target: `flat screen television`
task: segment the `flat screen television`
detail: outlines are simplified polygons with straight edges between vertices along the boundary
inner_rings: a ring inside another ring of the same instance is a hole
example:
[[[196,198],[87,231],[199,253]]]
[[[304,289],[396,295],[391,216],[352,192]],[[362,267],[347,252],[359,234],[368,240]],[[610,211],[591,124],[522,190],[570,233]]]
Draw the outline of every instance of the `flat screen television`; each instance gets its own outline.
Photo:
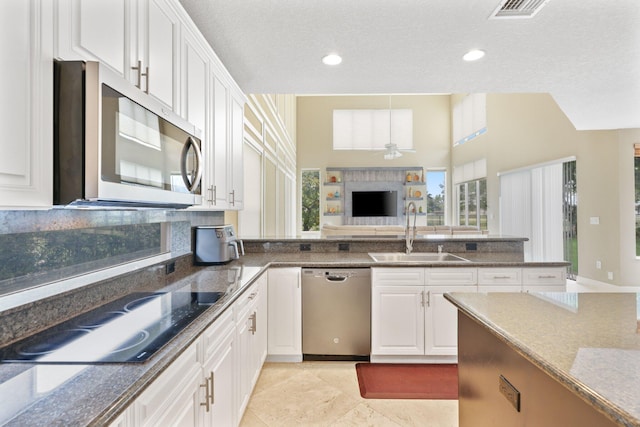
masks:
[[[352,191],[352,217],[382,217],[397,216],[397,191]]]

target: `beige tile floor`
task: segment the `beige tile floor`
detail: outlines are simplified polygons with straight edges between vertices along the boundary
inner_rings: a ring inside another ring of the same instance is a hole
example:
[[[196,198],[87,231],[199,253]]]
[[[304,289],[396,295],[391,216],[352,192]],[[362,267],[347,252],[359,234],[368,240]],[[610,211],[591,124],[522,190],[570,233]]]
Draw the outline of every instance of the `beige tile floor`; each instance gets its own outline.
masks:
[[[354,362],[304,362],[302,363],[265,363],[241,423],[241,427],[306,426],[408,426],[458,427],[457,415],[458,405],[457,400],[395,400],[363,399],[360,395]]]

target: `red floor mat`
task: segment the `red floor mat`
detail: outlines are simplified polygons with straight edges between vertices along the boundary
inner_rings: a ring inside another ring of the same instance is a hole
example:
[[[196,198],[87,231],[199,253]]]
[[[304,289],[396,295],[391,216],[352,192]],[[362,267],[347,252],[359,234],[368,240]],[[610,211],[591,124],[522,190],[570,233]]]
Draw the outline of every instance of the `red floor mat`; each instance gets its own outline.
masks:
[[[356,368],[361,397],[371,399],[458,399],[458,377],[457,364],[392,364],[370,363],[357,363]]]

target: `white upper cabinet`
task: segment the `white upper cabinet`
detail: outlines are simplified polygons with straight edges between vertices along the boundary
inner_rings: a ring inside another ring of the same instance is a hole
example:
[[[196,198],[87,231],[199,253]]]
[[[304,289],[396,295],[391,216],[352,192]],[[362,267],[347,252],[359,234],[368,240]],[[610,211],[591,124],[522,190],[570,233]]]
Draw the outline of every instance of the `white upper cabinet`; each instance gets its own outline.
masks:
[[[225,208],[229,207],[227,180],[227,165],[229,114],[229,96],[227,87],[217,78],[213,76],[213,124],[214,162],[214,174],[213,187],[214,207],[219,208]]]
[[[230,205],[232,209],[239,210],[243,208],[243,201],[244,197],[243,186],[244,166],[243,162],[244,130],[244,102],[236,99],[232,99],[231,104],[231,127],[230,150],[230,169],[231,184]]]
[[[202,189],[203,203],[198,208],[221,210],[228,209],[243,209],[243,171],[244,111],[245,97],[177,0],[58,0],[57,57],[63,60],[89,60],[102,62],[197,127],[201,133],[204,168]]]
[[[179,58],[179,50],[178,39],[180,28],[178,17],[169,7],[169,3],[161,0],[141,0],[129,2],[125,0],[94,0],[90,1],[70,0],[60,0],[58,4],[58,33],[57,56],[64,60],[94,60],[105,64],[134,84],[160,101],[171,109],[176,111],[177,77]]]
[[[105,64],[124,77],[128,66],[128,61],[125,62],[129,49],[127,44],[129,39],[128,30],[125,26],[127,11],[127,4],[125,0],[94,0],[90,1],[70,0],[58,0],[58,35],[57,56],[63,59],[83,59],[100,61]]]
[[[7,208],[21,208],[50,207],[52,203],[53,135],[53,70],[51,64],[53,52],[53,11],[50,1],[2,0],[0,4],[0,26],[2,33],[0,40],[0,92],[2,96],[0,103],[0,127],[2,134],[0,145],[0,207]]]
[[[135,1],[137,19],[130,20],[132,27],[131,31],[132,37],[135,41],[130,54],[130,73],[129,80],[148,93],[177,112],[176,103],[177,76],[179,59],[178,37],[180,29],[177,15],[162,0]]]

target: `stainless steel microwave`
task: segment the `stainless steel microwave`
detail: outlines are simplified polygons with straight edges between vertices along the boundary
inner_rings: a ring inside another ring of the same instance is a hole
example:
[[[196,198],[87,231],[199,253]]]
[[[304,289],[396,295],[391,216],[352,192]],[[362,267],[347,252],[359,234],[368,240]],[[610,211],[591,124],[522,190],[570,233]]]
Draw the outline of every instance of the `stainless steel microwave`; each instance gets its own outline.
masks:
[[[54,205],[98,207],[149,207],[182,208],[201,203],[201,180],[203,165],[200,131],[123,78],[100,63],[79,61],[55,61],[54,68]]]

